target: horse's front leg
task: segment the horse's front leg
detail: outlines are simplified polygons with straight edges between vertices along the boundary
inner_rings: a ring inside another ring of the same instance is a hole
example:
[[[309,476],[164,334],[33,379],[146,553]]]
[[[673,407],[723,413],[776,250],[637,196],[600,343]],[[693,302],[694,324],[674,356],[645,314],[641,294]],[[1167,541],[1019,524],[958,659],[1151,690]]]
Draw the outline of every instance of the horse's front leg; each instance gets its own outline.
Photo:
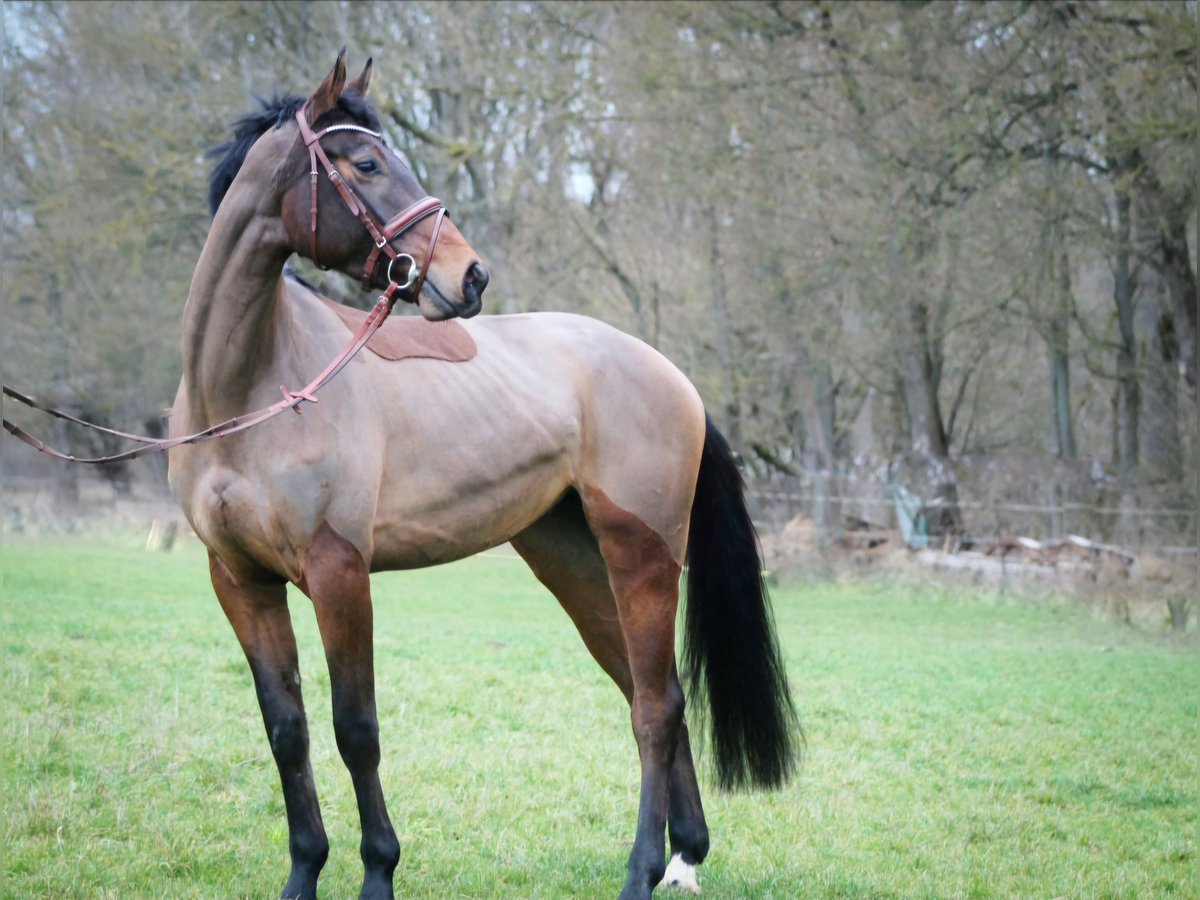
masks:
[[[296,644],[288,612],[285,584],[247,585],[238,583],[214,554],[210,553],[210,572],[214,589],[249,662],[265,727],[280,776],[289,828],[291,873],[280,897],[315,900],[317,880],[328,854],[328,843],[322,821],[309,759],[309,740],[302,698]]]
[[[304,574],[299,586],[312,599],[330,673],[336,743],[352,778],[358,804],[362,837],[360,850],[365,870],[361,898],[392,898],[392,877],[400,856],[400,847],[389,818],[378,774],[380,751],[374,685],[372,628],[373,621],[368,568],[357,549],[324,525],[304,559]]]

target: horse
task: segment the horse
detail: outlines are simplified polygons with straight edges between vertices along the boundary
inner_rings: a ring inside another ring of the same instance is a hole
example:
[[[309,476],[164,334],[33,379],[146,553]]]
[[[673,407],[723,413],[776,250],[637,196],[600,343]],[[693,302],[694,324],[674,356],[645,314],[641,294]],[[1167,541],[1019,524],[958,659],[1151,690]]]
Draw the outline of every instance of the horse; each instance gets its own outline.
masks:
[[[329,849],[314,785],[297,650],[284,591],[291,582],[311,600],[328,664],[336,745],[352,779],[361,822],[362,898],[391,897],[400,848],[382,794],[373,661],[371,573],[442,564],[509,542],[566,610],[591,654],[628,700],[641,773],[638,817],[621,898],[646,898],[664,881],[697,889],[695,871],[708,852],[709,840],[689,738],[674,640],[681,570],[688,566],[683,669],[692,703],[706,707],[717,781],[721,788],[779,788],[795,767],[799,735],[736,458],[686,377],[649,345],[593,319],[561,312],[477,317],[489,277],[484,262],[382,138],[379,117],[366,98],[373,64],[348,81],[343,52],[312,95],[260,101],[261,110],[240,119],[210,179],[211,224],[185,303],[182,336],[183,375],[169,420],[172,438],[200,431],[283,396],[296,411],[204,443],[170,443],[169,480],[187,520],[207,549],[212,586],[248,662],[285,802],[291,867],[281,897],[313,898]],[[325,298],[286,267],[294,253],[416,305],[422,315],[390,318],[318,397],[290,391],[334,356],[365,315]]]

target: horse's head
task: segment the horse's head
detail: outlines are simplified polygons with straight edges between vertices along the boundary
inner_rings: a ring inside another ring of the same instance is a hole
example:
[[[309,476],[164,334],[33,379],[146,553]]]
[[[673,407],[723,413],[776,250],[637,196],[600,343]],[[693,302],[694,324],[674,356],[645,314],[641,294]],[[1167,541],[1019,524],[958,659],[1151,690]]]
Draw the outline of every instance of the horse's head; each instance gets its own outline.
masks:
[[[365,290],[396,285],[401,296],[417,304],[423,316],[431,321],[478,314],[490,275],[477,254],[449,220],[441,203],[427,195],[412,173],[380,136],[379,120],[365,99],[373,65],[369,59],[360,76],[347,83],[342,51],[326,79],[295,112],[297,140],[281,207],[283,225],[293,250],[321,265],[361,278]],[[294,177],[302,166],[304,177]]]

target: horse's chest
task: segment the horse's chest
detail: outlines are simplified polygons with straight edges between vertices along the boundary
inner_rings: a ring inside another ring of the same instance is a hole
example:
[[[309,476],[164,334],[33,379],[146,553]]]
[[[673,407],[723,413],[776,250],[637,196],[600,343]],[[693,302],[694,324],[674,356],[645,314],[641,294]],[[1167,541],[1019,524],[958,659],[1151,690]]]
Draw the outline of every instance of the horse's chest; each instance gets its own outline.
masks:
[[[179,492],[184,510],[199,538],[233,568],[243,564],[248,567],[266,569],[289,578],[299,576],[301,551],[316,530],[328,505],[331,482],[319,465],[301,465],[274,471],[242,471],[224,466],[212,466],[190,481],[190,490]]]

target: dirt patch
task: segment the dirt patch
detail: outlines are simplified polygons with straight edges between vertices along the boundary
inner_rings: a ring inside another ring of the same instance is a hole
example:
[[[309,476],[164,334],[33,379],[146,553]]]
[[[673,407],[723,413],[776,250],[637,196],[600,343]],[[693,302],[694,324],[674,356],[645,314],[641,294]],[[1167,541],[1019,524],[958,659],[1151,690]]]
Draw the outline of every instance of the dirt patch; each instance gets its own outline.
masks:
[[[1014,541],[1006,548],[997,545],[961,550],[950,546],[915,550],[905,547],[899,532],[870,529],[845,529],[831,540],[806,516],[796,516],[777,532],[761,536],[766,569],[777,581],[792,582],[817,578],[872,577],[901,578],[911,582],[995,587],[1037,597],[1056,596],[1085,607],[1107,619],[1151,632],[1196,633],[1199,614],[1196,597],[1200,592],[1196,555],[1176,558],[1063,542],[1053,548],[1043,543]]]

